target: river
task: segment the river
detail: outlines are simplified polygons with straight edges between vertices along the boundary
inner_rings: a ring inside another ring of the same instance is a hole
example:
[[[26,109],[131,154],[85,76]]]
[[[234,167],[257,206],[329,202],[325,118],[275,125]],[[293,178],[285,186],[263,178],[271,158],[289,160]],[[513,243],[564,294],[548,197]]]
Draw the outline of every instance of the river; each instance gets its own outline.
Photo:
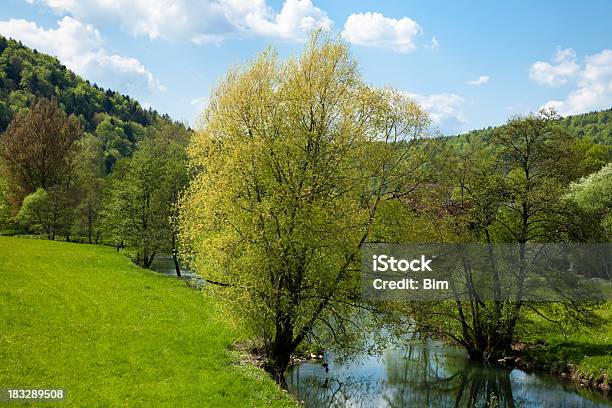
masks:
[[[402,347],[392,348],[379,355],[373,356],[364,354],[345,361],[335,361],[333,355],[327,354],[324,359],[328,365],[328,372],[320,361],[308,361],[292,366],[288,371],[287,376],[290,392],[303,402],[305,407],[511,407],[589,408],[612,406],[612,400],[601,393],[587,390],[556,376],[540,373],[530,373],[517,369],[485,366],[481,363],[470,361],[462,350],[434,340],[419,340]]]

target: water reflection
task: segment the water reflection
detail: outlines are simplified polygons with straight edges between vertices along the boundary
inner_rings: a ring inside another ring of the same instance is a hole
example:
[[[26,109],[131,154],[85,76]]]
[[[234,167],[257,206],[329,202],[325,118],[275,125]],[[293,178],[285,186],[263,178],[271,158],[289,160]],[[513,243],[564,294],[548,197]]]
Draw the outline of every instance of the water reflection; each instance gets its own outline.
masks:
[[[330,357],[330,369],[328,374],[319,363],[307,362],[291,368],[287,377],[290,389],[308,407],[483,407],[487,406],[506,407],[606,407],[612,404],[600,395],[576,389],[559,381],[556,377],[540,374],[528,374],[520,370],[511,370],[498,367],[488,367],[469,361],[460,350],[435,341],[413,342],[409,347],[387,351],[381,356],[362,356],[358,359],[344,362],[336,362]]]
[[[177,277],[174,263],[173,259],[169,256],[163,256],[159,257],[156,257],[151,265],[151,269],[166,275],[174,277]],[[201,288],[206,282],[199,276],[187,268],[181,265],[181,279],[189,282],[191,286],[197,288]]]
[[[167,275],[176,277],[176,271],[173,259],[169,256],[157,256],[154,260],[151,265],[151,269],[164,274]],[[192,274],[189,270],[181,265],[180,271],[182,276],[186,278],[191,278]]]

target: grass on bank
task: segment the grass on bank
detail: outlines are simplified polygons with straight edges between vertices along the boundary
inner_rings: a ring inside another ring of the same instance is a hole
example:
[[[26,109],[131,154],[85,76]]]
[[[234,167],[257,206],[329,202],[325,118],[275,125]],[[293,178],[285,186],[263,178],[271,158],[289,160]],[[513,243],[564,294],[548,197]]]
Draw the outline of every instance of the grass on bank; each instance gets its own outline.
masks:
[[[136,267],[125,257],[108,247],[14,238],[0,236],[0,388],[62,388],[67,390],[67,400],[57,405],[84,406],[158,406],[253,407],[258,406],[283,407],[294,406],[294,401],[260,370],[254,367],[236,365],[236,357],[228,348],[236,334],[214,317],[212,301],[178,280]]]
[[[580,376],[594,382],[606,381],[612,384],[612,302],[607,302],[602,309],[598,312],[604,321],[604,327],[596,330],[577,329],[565,335],[552,333],[552,330],[546,330],[547,322],[541,321],[542,326],[538,334],[529,339],[530,343],[537,344],[528,351],[528,355],[535,362],[537,367],[542,367],[554,372],[558,372],[562,370],[568,365],[572,366]]]

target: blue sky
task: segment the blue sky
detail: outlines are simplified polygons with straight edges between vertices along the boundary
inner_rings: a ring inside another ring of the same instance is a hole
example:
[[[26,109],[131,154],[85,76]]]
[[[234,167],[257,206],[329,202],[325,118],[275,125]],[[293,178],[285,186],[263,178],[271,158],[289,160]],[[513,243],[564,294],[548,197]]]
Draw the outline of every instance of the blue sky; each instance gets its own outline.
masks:
[[[57,56],[64,64],[93,82],[128,93],[145,105],[192,123],[205,104],[211,89],[229,66],[248,60],[268,45],[273,45],[283,57],[300,53],[308,30],[318,27],[338,33],[349,43],[366,81],[376,86],[391,86],[412,95],[429,112],[435,125],[448,134],[503,123],[509,116],[534,111],[543,106],[555,107],[561,114],[572,114],[612,107],[612,2],[603,0],[586,2],[568,1],[349,1],[291,0],[278,1],[264,0],[4,0],[0,13],[0,33],[20,40],[27,45]]]

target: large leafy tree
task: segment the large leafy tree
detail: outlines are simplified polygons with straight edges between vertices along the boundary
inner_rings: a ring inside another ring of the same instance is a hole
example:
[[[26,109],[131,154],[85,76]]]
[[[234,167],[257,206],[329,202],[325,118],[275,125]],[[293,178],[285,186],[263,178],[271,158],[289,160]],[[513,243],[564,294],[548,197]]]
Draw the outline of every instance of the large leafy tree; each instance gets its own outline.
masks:
[[[513,118],[503,127],[497,129],[486,144],[476,135],[466,138],[463,145],[454,145],[437,159],[438,180],[433,189],[436,193],[421,217],[428,213],[436,227],[429,233],[432,240],[441,242],[484,243],[487,251],[488,273],[491,273],[491,297],[485,299],[476,287],[467,284],[463,296],[444,302],[408,303],[400,306],[392,305],[410,316],[421,331],[444,335],[464,347],[471,358],[483,360],[497,359],[506,355],[519,334],[529,329],[529,315],[537,315],[557,324],[557,328],[594,325],[599,322],[594,312],[598,303],[584,300],[579,291],[579,285],[558,288],[564,300],[554,303],[529,301],[533,292],[526,287],[531,259],[527,247],[532,243],[563,242],[571,238],[574,227],[574,215],[563,198],[571,180],[580,176],[578,169],[588,168],[581,165],[587,156],[574,137],[559,126],[554,112],[544,111],[537,114]],[[511,272],[500,272],[503,257],[508,253],[495,243],[514,243],[516,257]],[[461,277],[472,283],[474,265],[464,262]],[[575,196],[579,198],[581,189],[575,186]]]
[[[279,384],[285,385],[284,372],[293,353],[304,341],[328,338],[341,342],[352,340],[350,318],[359,287],[358,256],[360,247],[368,238],[381,201],[403,188],[405,176],[416,167],[410,156],[413,138],[418,138],[427,122],[424,114],[414,103],[396,91],[372,89],[363,82],[346,45],[315,33],[301,56],[280,64],[273,51],[264,52],[246,66],[230,71],[214,92],[204,116],[202,130],[195,136],[189,152],[192,166],[198,172],[182,202],[180,231],[186,257],[191,258],[193,267],[216,285],[229,316],[239,319],[261,341],[262,349],[268,358],[266,368]]]
[[[65,186],[70,183],[72,172],[73,155],[76,150],[76,141],[82,136],[83,132],[79,122],[75,116],[67,116],[54,100],[40,99],[29,111],[18,114],[0,138],[0,156],[1,170],[7,185],[8,196],[14,212],[18,211],[25,196],[34,192],[39,188],[46,189],[57,186]]]

